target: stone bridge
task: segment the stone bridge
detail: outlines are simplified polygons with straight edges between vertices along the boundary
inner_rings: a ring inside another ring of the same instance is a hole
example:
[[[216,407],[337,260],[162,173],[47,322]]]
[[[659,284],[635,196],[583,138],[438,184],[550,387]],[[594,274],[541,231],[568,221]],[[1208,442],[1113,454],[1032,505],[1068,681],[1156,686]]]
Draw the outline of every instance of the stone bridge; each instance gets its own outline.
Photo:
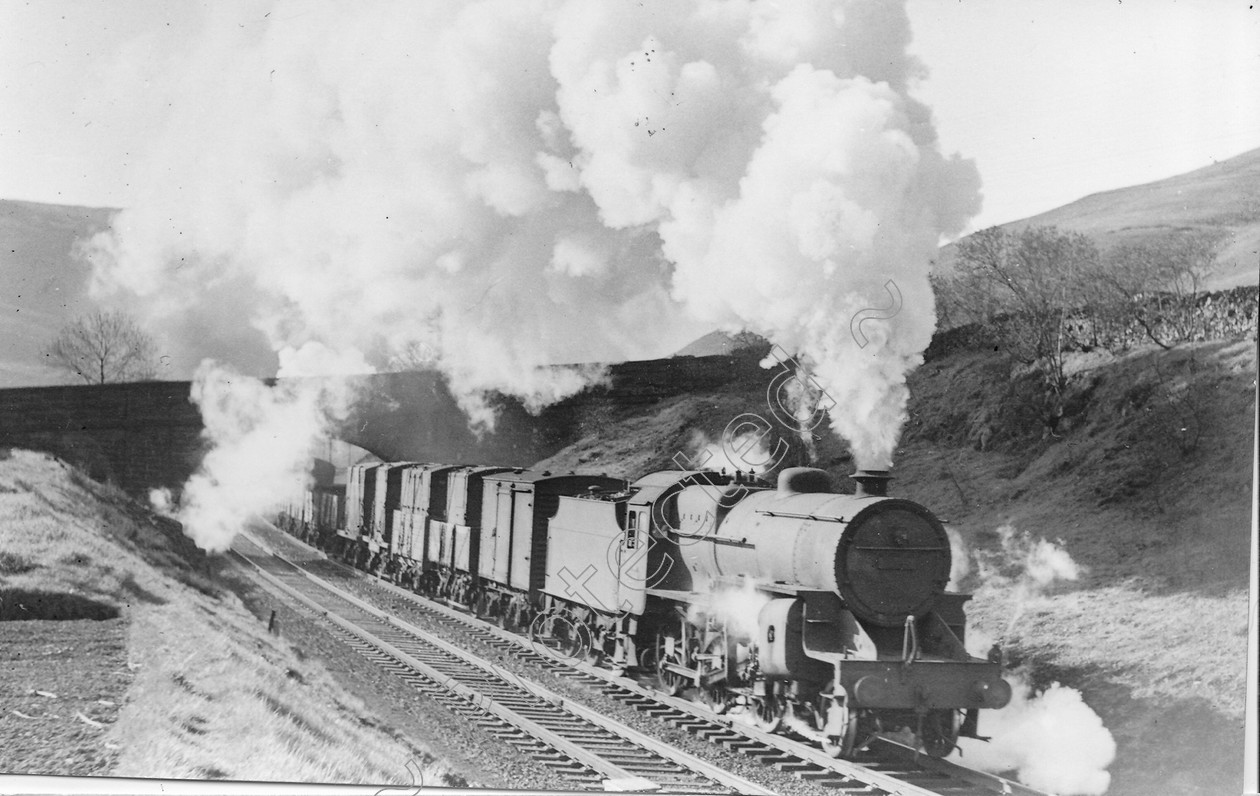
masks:
[[[354,411],[335,434],[387,460],[488,462],[527,466],[554,453],[579,438],[582,418],[595,408],[647,406],[674,395],[713,389],[741,377],[765,377],[753,353],[736,356],[682,357],[611,365],[607,382],[531,415],[515,398],[491,396],[500,416],[495,431],[479,436],[473,433],[440,374],[429,372],[394,373],[355,378],[362,390]],[[177,492],[199,465],[208,446],[199,410],[190,400],[190,382],[148,382],[127,384],[42,387],[0,390],[0,446],[45,450],[81,468],[98,480],[111,482],[137,497],[145,497],[150,488],[165,487]]]

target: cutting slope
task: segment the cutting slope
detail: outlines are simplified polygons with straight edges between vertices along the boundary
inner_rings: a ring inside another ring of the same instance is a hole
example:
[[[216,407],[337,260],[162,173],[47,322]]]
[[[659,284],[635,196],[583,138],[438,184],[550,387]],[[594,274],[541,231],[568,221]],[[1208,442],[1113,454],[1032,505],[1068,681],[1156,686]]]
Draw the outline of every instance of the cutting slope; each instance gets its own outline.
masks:
[[[195,550],[173,521],[155,517],[113,488],[101,486],[54,458],[29,451],[0,449],[0,636],[0,773],[20,773],[408,784],[408,762],[433,758],[378,722],[314,660],[307,659],[248,612],[236,595],[221,588],[212,572],[222,566]],[[433,781],[447,783],[435,766]]]

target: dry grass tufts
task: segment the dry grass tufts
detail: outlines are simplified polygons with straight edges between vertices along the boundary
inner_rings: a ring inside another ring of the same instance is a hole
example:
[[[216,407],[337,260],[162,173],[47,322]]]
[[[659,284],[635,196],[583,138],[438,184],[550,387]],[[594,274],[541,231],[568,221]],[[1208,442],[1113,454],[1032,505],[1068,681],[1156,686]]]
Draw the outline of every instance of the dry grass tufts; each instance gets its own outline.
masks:
[[[36,565],[31,563],[21,556],[10,552],[0,553],[0,575],[13,575],[22,574],[30,571],[36,568]]]
[[[117,491],[89,480],[47,455],[17,450],[0,459],[0,589],[1,605],[42,605],[51,611],[78,615],[98,609],[121,613],[127,625],[126,673],[133,679],[115,723],[94,743],[111,752],[113,776],[347,783],[409,784],[415,781],[415,760],[425,760],[425,782],[457,782],[430,754],[369,720],[365,707],[341,689],[316,661],[301,660],[252,616],[236,596],[213,581],[217,562],[192,549],[175,523],[155,517]],[[59,768],[62,741],[48,738],[48,761],[22,763],[43,773],[73,773]],[[91,658],[78,662],[86,671],[98,662]],[[59,654],[73,655],[75,646],[59,647]],[[0,670],[0,690],[5,690],[4,673]]]

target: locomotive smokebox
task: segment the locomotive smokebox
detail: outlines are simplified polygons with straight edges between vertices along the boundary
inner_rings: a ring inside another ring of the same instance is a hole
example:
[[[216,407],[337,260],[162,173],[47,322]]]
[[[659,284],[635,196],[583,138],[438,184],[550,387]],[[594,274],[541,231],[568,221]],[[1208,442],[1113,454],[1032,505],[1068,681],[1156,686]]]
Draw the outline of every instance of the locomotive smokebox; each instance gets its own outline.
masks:
[[[858,470],[849,476],[856,482],[855,497],[883,497],[887,496],[888,483],[892,478],[888,470]]]

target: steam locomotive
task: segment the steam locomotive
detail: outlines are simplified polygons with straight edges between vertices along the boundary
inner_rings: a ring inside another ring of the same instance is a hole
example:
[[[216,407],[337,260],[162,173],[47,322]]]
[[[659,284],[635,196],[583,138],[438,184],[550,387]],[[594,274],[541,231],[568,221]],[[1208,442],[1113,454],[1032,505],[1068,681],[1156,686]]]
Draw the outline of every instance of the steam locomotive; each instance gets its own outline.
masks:
[[[386,463],[351,466],[345,487],[316,486],[295,497],[279,518],[282,526],[367,571],[428,596],[452,602],[573,656],[588,656],[650,677],[668,694],[688,691],[719,712],[740,704],[759,728],[773,732],[788,723],[834,756],[852,756],[873,733],[909,730],[928,755],[946,756],[961,736],[978,737],[979,710],[1002,708],[1012,696],[998,661],[972,657],[964,648],[966,595],[946,592],[952,558],[948,537],[939,519],[919,503],[887,496],[887,471],[857,471],[854,494],[838,493],[822,469],[784,469],[774,487],[750,475],[708,471],[656,471],[632,483],[608,476],[426,463]]]

